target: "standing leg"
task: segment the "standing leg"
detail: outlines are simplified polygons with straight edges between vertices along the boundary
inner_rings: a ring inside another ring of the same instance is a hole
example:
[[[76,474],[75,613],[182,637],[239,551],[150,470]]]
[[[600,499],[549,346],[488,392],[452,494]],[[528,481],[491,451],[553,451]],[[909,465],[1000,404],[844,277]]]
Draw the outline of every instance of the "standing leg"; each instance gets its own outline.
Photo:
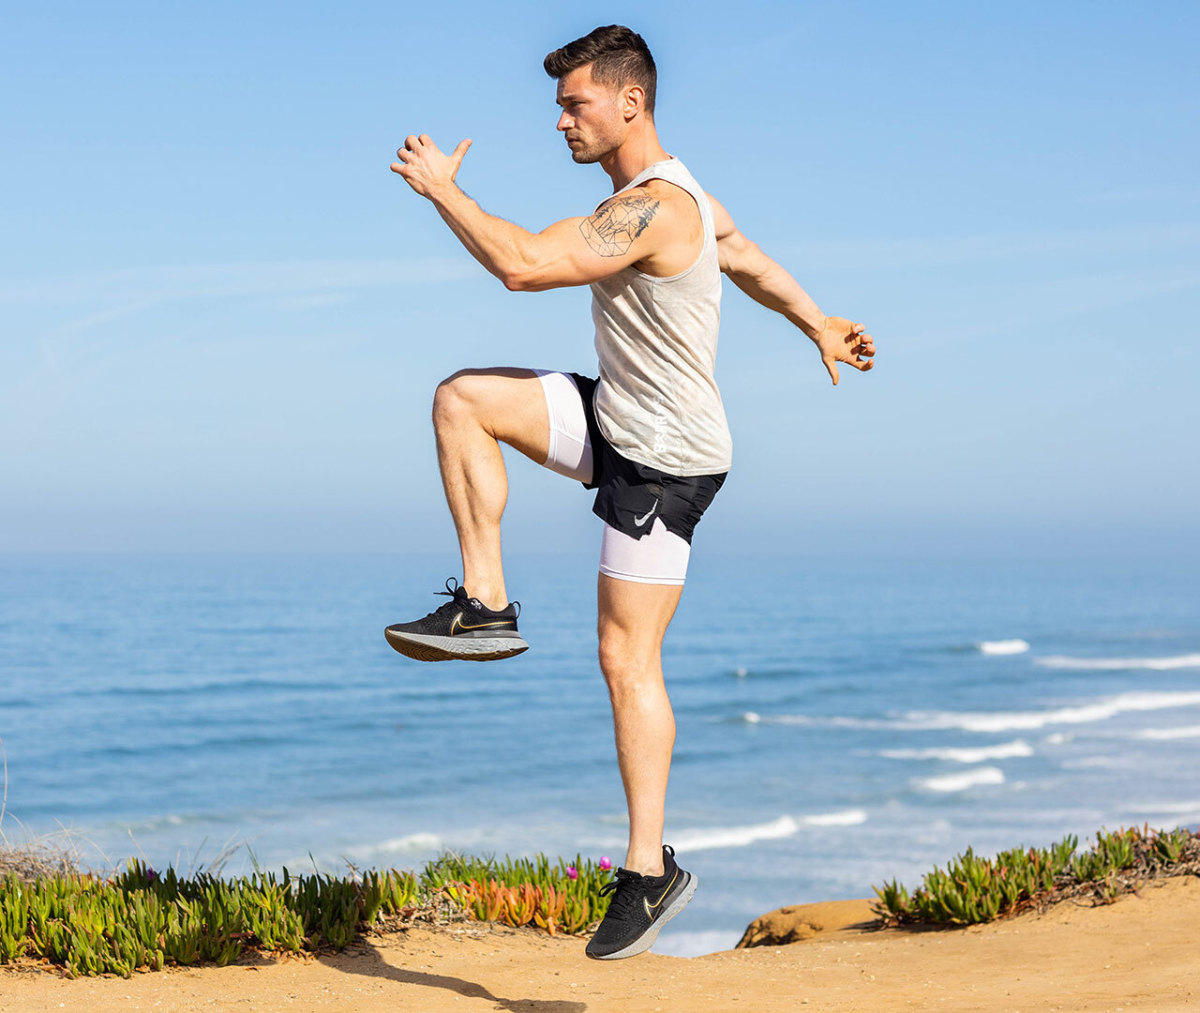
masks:
[[[662,839],[666,791],[676,727],[661,668],[661,642],[681,597],[682,585],[639,583],[600,575],[598,590],[599,663],[608,686],[612,706],[618,759],[626,796],[630,822],[628,848],[624,868],[654,877],[663,873]]]
[[[463,583],[471,595],[493,609],[503,609],[508,603],[502,568],[499,524],[507,501],[508,482],[499,442],[506,442],[541,465],[547,458],[550,437],[545,395],[535,372],[525,369],[496,368],[487,370],[462,370],[441,383],[434,396],[433,415],[440,469],[446,498],[457,530],[463,566]]]

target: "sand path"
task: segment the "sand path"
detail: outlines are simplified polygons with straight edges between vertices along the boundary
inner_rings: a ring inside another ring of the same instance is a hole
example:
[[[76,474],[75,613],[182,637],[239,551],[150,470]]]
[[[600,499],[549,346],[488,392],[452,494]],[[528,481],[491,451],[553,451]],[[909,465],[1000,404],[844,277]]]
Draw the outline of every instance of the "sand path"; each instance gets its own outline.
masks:
[[[579,939],[554,939],[529,931],[469,924],[461,929],[420,929],[376,938],[336,956],[136,974],[132,979],[66,979],[57,973],[28,968],[0,970],[0,1009],[7,1013],[30,1011],[272,1011],[336,1010],[340,1013],[511,1011],[517,1013],[673,1013],[811,1011],[879,1013],[914,1010],[992,1013],[1083,1013],[1200,1011],[1200,877],[1179,877],[1151,884],[1107,907],[1087,908],[1064,902],[1043,913],[961,930],[868,932],[843,927],[798,944],[720,953],[693,959],[648,955],[615,963],[588,961]],[[866,900],[820,905],[846,925],[869,915]]]

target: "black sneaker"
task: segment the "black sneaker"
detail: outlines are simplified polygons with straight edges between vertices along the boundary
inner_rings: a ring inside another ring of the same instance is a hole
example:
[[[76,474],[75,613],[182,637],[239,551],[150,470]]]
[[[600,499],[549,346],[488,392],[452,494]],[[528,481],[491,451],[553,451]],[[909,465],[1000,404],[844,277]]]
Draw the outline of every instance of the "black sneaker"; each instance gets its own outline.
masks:
[[[636,955],[650,948],[663,926],[689,903],[697,887],[697,878],[676,865],[673,848],[663,845],[664,874],[659,877],[649,877],[621,868],[617,868],[616,879],[601,887],[601,894],[613,893],[607,913],[586,948],[587,956],[597,959],[617,959]]]
[[[520,603],[512,602],[504,610],[492,611],[476,599],[468,597],[467,592],[453,577],[446,581],[447,590],[436,594],[448,595],[452,600],[418,621],[388,626],[384,632],[388,643],[401,654],[420,661],[438,661],[455,659],[485,661],[509,657],[526,651],[529,646],[516,629]]]

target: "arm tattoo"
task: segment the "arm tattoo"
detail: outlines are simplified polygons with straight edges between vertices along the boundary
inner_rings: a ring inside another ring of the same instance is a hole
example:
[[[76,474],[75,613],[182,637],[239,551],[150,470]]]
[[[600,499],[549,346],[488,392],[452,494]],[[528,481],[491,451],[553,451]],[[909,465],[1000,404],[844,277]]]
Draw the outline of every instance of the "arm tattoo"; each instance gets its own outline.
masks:
[[[648,226],[659,208],[660,201],[645,195],[630,195],[606,203],[589,218],[580,223],[580,230],[590,247],[599,255],[605,257],[619,256],[627,252],[638,237]]]

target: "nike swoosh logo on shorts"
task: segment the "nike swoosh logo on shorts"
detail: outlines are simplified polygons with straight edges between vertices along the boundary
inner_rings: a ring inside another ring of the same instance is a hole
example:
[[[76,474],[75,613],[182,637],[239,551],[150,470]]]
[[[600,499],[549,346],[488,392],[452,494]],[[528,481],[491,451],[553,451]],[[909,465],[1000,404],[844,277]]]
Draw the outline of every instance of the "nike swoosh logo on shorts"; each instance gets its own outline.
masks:
[[[659,504],[659,500],[656,499],[655,503],[647,513],[640,518],[635,517],[634,522],[638,527],[642,526],[646,521],[656,510]]]

